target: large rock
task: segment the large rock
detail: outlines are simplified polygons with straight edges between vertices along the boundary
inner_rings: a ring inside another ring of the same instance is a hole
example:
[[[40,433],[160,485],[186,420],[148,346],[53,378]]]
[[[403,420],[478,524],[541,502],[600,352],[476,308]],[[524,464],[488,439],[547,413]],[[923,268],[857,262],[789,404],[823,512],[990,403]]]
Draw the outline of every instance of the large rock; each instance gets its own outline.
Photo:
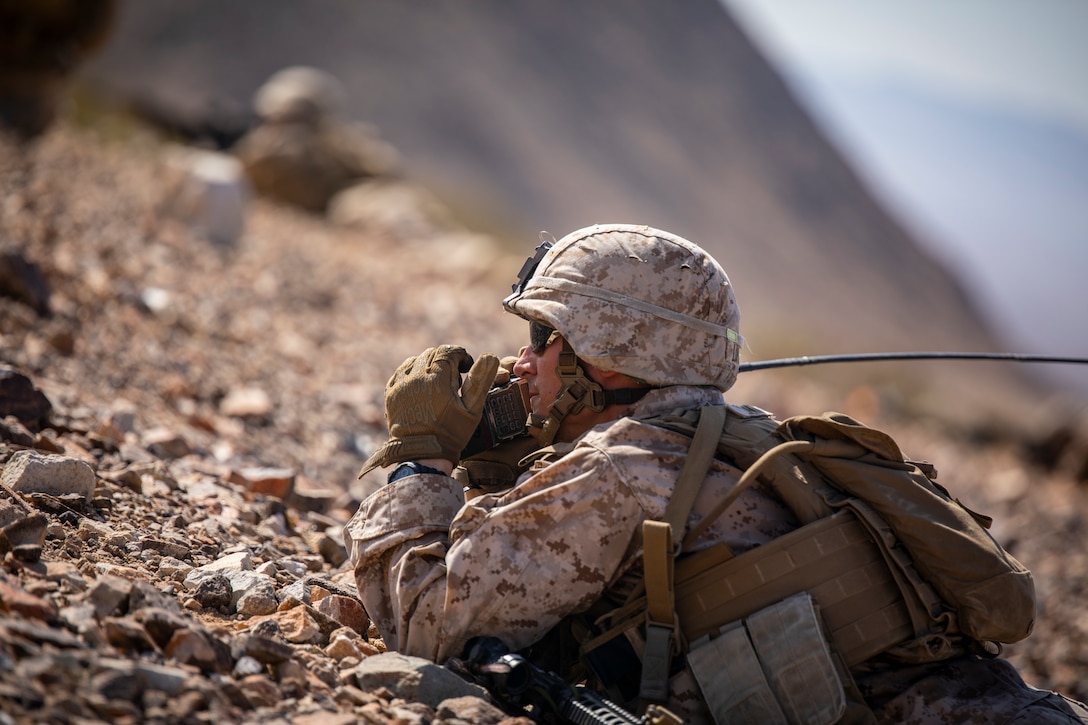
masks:
[[[248,178],[242,165],[237,158],[220,152],[190,149],[178,149],[168,159],[165,169],[167,180],[162,207],[163,212],[185,223],[195,232],[220,246],[233,246],[243,234],[251,191]]]
[[[81,460],[60,455],[44,454],[30,449],[15,452],[4,468],[2,478],[3,483],[20,493],[41,493],[59,497],[74,494],[82,496],[85,500],[89,500],[95,488],[96,478],[93,470],[89,464]]]
[[[425,659],[392,652],[386,652],[365,659],[350,671],[358,687],[365,691],[373,691],[384,686],[404,700],[422,702],[432,707],[452,698],[471,696],[487,699],[488,695],[484,688],[468,682],[450,670]]]
[[[255,99],[255,108],[261,119],[260,123],[237,143],[233,150],[241,160],[253,185],[260,194],[313,211],[322,212],[336,193],[364,179],[391,175],[399,164],[398,153],[370,127],[340,118],[343,90],[338,80],[325,72],[312,68],[296,67],[286,69],[274,75],[259,90]]]
[[[37,429],[47,422],[52,412],[52,404],[44,394],[35,387],[31,379],[11,366],[0,363],[0,418],[12,416],[32,430]]]
[[[0,252],[0,296],[8,297],[24,303],[32,308],[40,315],[48,315],[50,294],[48,285],[38,266],[13,249]]]

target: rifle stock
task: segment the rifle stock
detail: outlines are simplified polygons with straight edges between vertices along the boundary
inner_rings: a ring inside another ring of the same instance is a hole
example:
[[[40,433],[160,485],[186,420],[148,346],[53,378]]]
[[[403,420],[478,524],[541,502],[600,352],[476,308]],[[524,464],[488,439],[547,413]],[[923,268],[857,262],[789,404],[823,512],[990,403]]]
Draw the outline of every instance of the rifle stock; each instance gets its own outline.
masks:
[[[499,640],[493,637],[475,637],[468,643],[464,663],[472,676],[509,710],[529,716],[536,722],[549,723],[573,723],[577,725],[677,725],[683,721],[659,706],[650,706],[646,715],[638,717],[594,691],[581,686],[572,686],[557,674],[540,669],[520,655],[513,653]]]

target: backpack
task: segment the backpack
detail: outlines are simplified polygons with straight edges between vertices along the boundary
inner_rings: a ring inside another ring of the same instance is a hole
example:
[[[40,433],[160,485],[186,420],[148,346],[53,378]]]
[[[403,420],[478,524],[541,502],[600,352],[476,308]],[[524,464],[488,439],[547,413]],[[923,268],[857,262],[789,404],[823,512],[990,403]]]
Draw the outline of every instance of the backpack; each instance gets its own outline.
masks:
[[[667,651],[686,651],[731,623],[801,592],[812,593],[835,648],[850,669],[879,654],[907,664],[939,660],[963,650],[963,641],[1010,643],[1028,637],[1034,624],[1035,594],[1031,573],[988,534],[990,519],[966,508],[937,482],[934,466],[906,459],[891,437],[840,413],[795,417],[780,421],[756,407],[728,405],[674,413],[647,422],[694,437],[691,451],[663,520],[644,523],[645,594],[596,619],[597,636],[582,646],[587,652],[633,626],[647,625],[647,656],[658,648],[656,668],[671,658]],[[722,544],[694,553],[685,552],[683,542],[692,542],[757,478],[778,495],[802,523],[796,531],[736,556]],[[697,525],[685,533],[688,512],[713,456],[746,471],[725,500]],[[643,659],[643,682],[661,679]],[[666,644],[650,644],[656,630]]]

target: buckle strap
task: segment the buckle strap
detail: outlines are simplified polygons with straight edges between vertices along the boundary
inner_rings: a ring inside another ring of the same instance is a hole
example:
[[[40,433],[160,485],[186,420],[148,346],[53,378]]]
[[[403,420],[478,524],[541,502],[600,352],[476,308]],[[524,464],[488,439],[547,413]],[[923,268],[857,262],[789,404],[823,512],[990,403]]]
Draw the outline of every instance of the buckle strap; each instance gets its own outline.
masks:
[[[672,551],[672,528],[668,522],[648,520],[643,522],[644,576],[646,583],[647,609],[648,622],[671,627],[674,619],[674,571]]]
[[[726,418],[725,406],[709,406],[702,409],[698,426],[688,455],[661,521],[647,520],[643,522],[643,563],[647,605],[645,641],[639,698],[645,702],[660,703],[667,701],[670,662],[681,646],[681,633],[675,609],[674,574],[674,559],[679,552],[691,507],[711,465]],[[679,535],[674,547],[674,531]]]

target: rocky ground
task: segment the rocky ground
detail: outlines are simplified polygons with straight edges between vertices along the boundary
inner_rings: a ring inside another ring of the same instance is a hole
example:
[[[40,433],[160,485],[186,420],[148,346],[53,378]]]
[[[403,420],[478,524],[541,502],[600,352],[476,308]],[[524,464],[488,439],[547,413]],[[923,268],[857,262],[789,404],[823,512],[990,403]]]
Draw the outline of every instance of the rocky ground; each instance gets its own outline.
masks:
[[[405,357],[438,342],[463,342],[473,351],[514,352],[523,326],[500,311],[500,301],[532,240],[514,250],[466,231],[411,202],[382,205],[382,213],[349,228],[255,198],[247,209],[245,233],[234,242],[210,242],[178,205],[167,144],[145,131],[120,121],[87,128],[61,123],[29,148],[3,148],[0,171],[0,389],[7,416],[0,427],[0,554],[0,722],[422,723],[497,722],[505,716],[449,671],[387,652],[355,597],[341,529],[374,480],[354,480],[360,463],[384,436],[382,389],[391,371]],[[1006,650],[1030,682],[1086,699],[1088,664],[1088,545],[1084,544],[1088,487],[1075,432],[1046,449],[1039,435],[997,439],[945,434],[938,424],[889,420],[905,449],[938,464],[944,483],[973,508],[995,516],[994,534],[1036,574],[1040,607],[1034,636]],[[759,405],[790,396],[825,403],[813,390],[776,388],[770,379],[747,387]],[[406,186],[388,198],[420,198]]]

